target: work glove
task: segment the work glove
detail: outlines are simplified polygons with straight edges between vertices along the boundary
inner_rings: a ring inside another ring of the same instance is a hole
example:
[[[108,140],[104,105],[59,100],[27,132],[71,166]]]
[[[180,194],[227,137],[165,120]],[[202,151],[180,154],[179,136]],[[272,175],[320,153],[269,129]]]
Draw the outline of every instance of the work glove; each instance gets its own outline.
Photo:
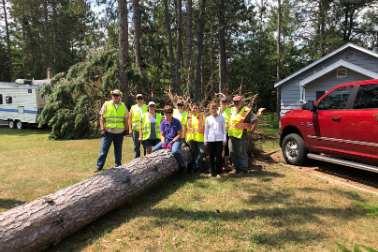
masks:
[[[225,140],[223,143],[223,147],[225,147],[227,143]]]
[[[105,130],[101,130],[101,136],[104,137],[106,136]]]
[[[208,142],[204,142],[204,145],[207,149],[208,145]]]
[[[171,141],[166,148],[169,150],[173,149],[172,148],[173,143]]]
[[[167,147],[168,146],[164,143],[162,143],[162,149],[166,149]]]

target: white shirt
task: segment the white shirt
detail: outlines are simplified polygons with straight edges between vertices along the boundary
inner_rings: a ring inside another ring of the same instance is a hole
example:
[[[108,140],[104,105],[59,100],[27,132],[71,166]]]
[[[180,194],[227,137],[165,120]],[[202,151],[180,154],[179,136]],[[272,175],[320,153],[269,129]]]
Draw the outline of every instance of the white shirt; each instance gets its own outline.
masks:
[[[227,140],[225,124],[225,120],[223,116],[221,115],[216,116],[218,117],[214,117],[211,115],[206,118],[205,125],[204,142],[219,142],[217,141],[226,142]]]

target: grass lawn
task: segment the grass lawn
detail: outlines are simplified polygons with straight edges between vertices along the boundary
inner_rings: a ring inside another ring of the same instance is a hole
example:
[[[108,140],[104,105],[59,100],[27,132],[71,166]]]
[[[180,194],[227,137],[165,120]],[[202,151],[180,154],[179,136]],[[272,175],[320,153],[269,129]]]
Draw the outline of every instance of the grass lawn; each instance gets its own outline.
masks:
[[[175,175],[160,183],[120,208],[109,213],[66,239],[48,251],[237,251],[338,251],[335,243],[339,242],[351,248],[356,242],[378,248],[377,230],[378,218],[364,215],[368,212],[352,202],[353,199],[375,205],[378,200],[375,195],[345,187],[329,184],[328,180],[313,177],[281,164],[272,164],[261,172],[252,172],[247,177],[239,178],[226,175],[220,180],[209,178],[204,174],[198,175]],[[63,141],[48,140],[48,132],[39,130],[13,130],[0,128],[0,158],[2,162],[0,172],[0,212],[12,208],[16,203],[21,204],[19,200],[29,201],[93,176],[92,170],[95,166],[102,139]],[[131,160],[133,155],[131,138],[126,138],[124,142],[123,162]],[[105,169],[112,167],[114,162],[113,151],[108,157]]]

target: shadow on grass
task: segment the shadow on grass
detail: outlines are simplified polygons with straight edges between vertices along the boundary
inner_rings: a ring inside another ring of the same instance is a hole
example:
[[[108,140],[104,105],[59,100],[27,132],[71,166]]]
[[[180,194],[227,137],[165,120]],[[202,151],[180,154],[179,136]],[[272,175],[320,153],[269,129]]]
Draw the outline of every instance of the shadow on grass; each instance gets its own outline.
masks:
[[[19,200],[9,199],[0,199],[0,208],[2,208],[8,210],[15,207],[17,205],[15,204],[21,205],[25,203],[25,202]]]

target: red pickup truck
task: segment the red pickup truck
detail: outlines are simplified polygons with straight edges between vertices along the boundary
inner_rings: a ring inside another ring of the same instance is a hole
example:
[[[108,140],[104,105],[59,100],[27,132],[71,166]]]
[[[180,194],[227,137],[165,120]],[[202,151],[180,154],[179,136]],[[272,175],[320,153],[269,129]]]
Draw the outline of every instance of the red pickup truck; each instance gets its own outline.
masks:
[[[309,101],[303,105],[301,109],[292,110],[287,112],[280,120],[280,145],[282,149],[283,155],[287,163],[295,165],[302,165],[309,159],[314,159],[348,166],[371,171],[378,172],[378,79],[339,85],[329,91],[316,101]]]

